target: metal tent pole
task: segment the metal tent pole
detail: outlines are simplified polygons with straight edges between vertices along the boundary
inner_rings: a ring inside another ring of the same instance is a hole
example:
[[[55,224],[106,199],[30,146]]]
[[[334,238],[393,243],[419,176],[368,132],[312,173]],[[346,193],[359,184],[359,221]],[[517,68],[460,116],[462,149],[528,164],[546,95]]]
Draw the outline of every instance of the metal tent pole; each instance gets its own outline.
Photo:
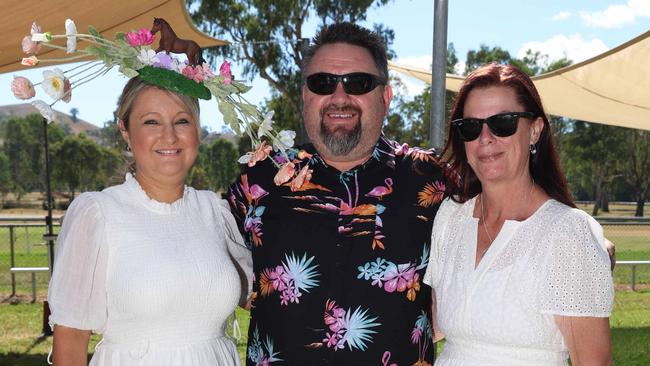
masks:
[[[52,213],[53,201],[51,187],[51,166],[49,149],[48,126],[48,120],[43,118],[44,147],[45,159],[47,207],[47,216],[45,217],[46,231],[44,238],[47,243],[48,253],[48,262],[51,276],[53,270],[54,256],[54,243],[56,239],[56,236],[53,231]],[[42,332],[44,336],[53,335],[48,323],[50,312],[48,301],[44,300],[43,315]]]
[[[447,32],[448,0],[434,0],[434,22],[433,39],[432,62],[431,105],[431,111],[429,133],[431,146],[437,149],[441,149],[444,143],[445,111],[445,89],[446,69],[447,47]]]

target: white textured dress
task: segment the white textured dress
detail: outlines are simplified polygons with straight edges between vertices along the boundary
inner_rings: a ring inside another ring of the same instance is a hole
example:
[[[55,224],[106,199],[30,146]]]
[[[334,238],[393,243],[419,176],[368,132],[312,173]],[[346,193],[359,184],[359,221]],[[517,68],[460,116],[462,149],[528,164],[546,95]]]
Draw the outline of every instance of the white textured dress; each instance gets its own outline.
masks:
[[[240,365],[239,356],[235,345],[224,333],[227,319],[250,287],[250,279],[242,275],[252,273],[250,252],[244,245],[226,201],[220,200],[214,192],[196,190],[186,187],[182,198],[171,204],[161,203],[150,199],[131,175],[127,175],[125,183],[99,192],[84,193],[75,199],[66,213],[57,243],[54,271],[47,294],[51,310],[50,323],[100,333],[104,338],[96,348],[90,365],[112,366],[147,365],[165,366],[212,365]]]
[[[430,260],[424,281],[434,289],[437,308],[435,328],[446,336],[446,342],[435,366],[491,366],[528,365],[551,366],[567,365],[568,350],[554,319],[554,315],[570,316],[609,317],[612,308],[614,293],[609,259],[604,247],[602,228],[587,214],[551,199],[547,201],[530,217],[522,222],[506,220],[501,230],[477,267],[475,267],[478,220],[473,214],[476,197],[460,205],[448,199],[441,205],[434,222]]]

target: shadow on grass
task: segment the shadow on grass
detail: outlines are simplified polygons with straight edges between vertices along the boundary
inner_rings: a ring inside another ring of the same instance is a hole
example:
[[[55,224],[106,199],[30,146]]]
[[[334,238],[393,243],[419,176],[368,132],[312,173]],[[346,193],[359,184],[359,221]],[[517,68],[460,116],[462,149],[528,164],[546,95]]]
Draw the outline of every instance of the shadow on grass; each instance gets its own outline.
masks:
[[[11,352],[6,354],[0,354],[0,365],[13,366],[38,366],[47,365],[46,359],[48,354],[27,354]]]
[[[612,328],[612,344],[614,365],[631,366],[645,366],[650,365],[650,327],[641,327],[637,328]]]
[[[47,364],[47,354],[31,353],[33,349],[48,339],[48,336],[42,335],[35,339],[27,348],[23,353],[10,352],[5,354],[0,354],[0,365],[15,366],[42,365]]]

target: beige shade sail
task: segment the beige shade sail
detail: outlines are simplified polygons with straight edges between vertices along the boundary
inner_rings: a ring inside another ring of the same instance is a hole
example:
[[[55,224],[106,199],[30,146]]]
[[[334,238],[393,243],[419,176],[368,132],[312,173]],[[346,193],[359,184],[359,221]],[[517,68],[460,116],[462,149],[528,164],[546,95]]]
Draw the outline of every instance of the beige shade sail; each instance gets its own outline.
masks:
[[[113,39],[116,32],[126,32],[142,28],[151,28],[154,17],[164,18],[173,28],[179,38],[194,40],[203,48],[228,44],[228,42],[212,38],[199,31],[193,24],[187,12],[185,0],[19,0],[2,0],[2,11],[4,15],[0,25],[0,73],[26,69],[19,63],[24,56],[21,47],[22,38],[30,33],[31,23],[35,22],[45,31],[49,31],[55,34],[65,34],[64,22],[68,17],[75,22],[78,32],[86,33],[90,24],[106,38]],[[44,59],[53,59],[65,57],[65,51],[43,47],[36,57]],[[85,47],[84,43],[80,42],[78,48]],[[42,65],[52,65],[57,63],[46,63]]]
[[[545,74],[532,78],[541,96],[545,109],[548,114],[597,123],[646,130],[650,130],[650,31],[641,35],[621,45],[591,59]],[[388,68],[409,75],[427,83],[431,83],[431,73],[427,70],[391,63]],[[457,92],[465,79],[461,76],[448,74],[446,80],[446,90]]]

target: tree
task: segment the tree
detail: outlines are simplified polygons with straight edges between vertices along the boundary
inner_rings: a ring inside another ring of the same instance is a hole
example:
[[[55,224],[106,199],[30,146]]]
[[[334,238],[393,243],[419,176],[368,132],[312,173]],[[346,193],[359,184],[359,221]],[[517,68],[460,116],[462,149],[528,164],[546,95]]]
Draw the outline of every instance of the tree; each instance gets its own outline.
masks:
[[[408,100],[406,88],[399,79],[395,79],[390,81],[394,89],[393,106],[384,127],[384,132],[388,137],[397,141],[404,142],[411,146],[430,147],[429,132],[431,109],[431,86],[429,85],[418,95]],[[453,43],[449,43],[447,52],[446,73],[454,73],[458,60]],[[447,114],[450,109],[456,93],[446,92],[446,108]],[[445,126],[444,122],[440,125]]]
[[[65,186],[69,193],[70,203],[75,198],[75,192],[83,188],[94,188],[98,185],[97,178],[100,172],[100,167],[102,159],[102,153],[99,146],[81,134],[80,136],[69,136],[52,146],[53,178],[60,184]]]
[[[205,170],[199,165],[195,164],[190,170],[186,178],[186,184],[196,189],[200,189],[204,190],[209,189],[209,184]]]
[[[126,147],[126,144],[123,139],[119,130],[118,125],[117,118],[116,120],[108,121],[104,122],[103,128],[99,132],[101,144],[104,146],[113,148],[123,152]]]
[[[623,178],[632,188],[636,205],[635,216],[644,217],[644,204],[650,193],[650,132],[646,131],[631,129],[621,129],[624,136],[622,139],[621,152],[618,159],[620,172]]]
[[[90,188],[100,190],[104,188],[121,182],[127,170],[127,160],[122,156],[122,151],[115,148],[107,148],[100,146],[98,146],[101,156],[98,165],[98,172],[95,181],[96,187],[87,187]]]
[[[79,110],[78,109],[73,107],[73,108],[70,109],[71,118],[74,123],[76,123],[78,120],[77,115],[79,112]]]
[[[3,207],[5,196],[10,192],[12,184],[9,166],[9,160],[5,154],[0,150],[0,208]]]
[[[216,191],[223,191],[227,189],[228,185],[234,181],[239,171],[238,163],[237,161],[239,156],[235,145],[223,139],[217,139],[216,141],[202,149],[200,167],[204,170],[209,189]]]
[[[4,124],[4,141],[3,150],[9,161],[9,169],[12,185],[11,190],[16,193],[18,200],[26,193],[35,190],[44,191],[45,183],[43,137],[43,120],[40,115],[34,114],[21,118],[14,118],[7,120]],[[48,140],[51,145],[63,139],[64,133],[60,127],[50,122],[48,126]]]
[[[588,186],[592,185],[592,193],[595,203],[591,214],[595,217],[602,206],[603,198],[607,196],[607,191],[613,180],[619,176],[617,169],[617,161],[623,154],[621,148],[626,142],[620,128],[590,123],[576,120],[573,124],[573,130],[568,134],[563,148],[571,158],[565,161],[567,165],[565,167],[569,181],[575,191],[577,185],[581,185],[589,192]]]
[[[502,64],[506,64],[511,63],[512,59],[508,51],[504,50],[498,46],[490,48],[485,45],[481,45],[479,50],[468,50],[466,57],[465,74],[468,74],[482,65],[492,62],[496,62]]]
[[[389,0],[188,0],[193,20],[198,23],[203,30],[214,36],[231,40],[234,45],[216,48],[208,51],[211,61],[218,57],[227,57],[243,64],[242,76],[250,79],[257,75],[268,82],[272,90],[272,100],[277,99],[278,103],[268,102],[277,108],[281,105],[286,107],[284,111],[276,110],[277,123],[280,127],[300,131],[301,89],[300,66],[302,64],[303,26],[309,17],[316,17],[322,24],[347,20],[353,22],[365,20],[367,10],[372,6],[380,6],[386,4]],[[389,46],[392,41],[394,34],[384,27],[375,25],[375,30],[380,31]]]

